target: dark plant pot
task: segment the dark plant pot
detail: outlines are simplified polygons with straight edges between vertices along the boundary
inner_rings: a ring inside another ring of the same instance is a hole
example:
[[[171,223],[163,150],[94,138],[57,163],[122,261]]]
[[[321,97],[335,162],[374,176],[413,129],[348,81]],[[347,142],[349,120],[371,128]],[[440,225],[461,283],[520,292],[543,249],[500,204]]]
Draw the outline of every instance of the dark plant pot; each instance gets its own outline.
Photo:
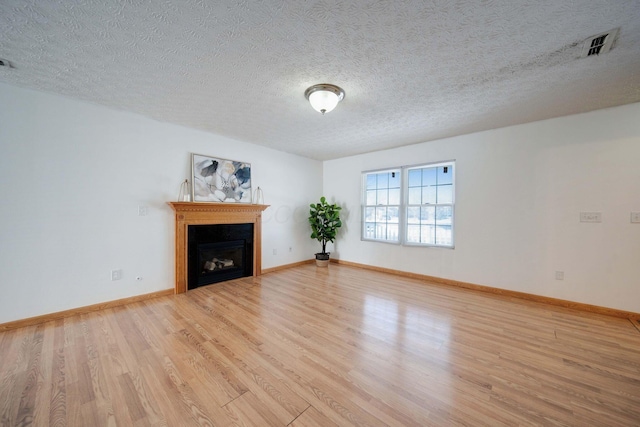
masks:
[[[316,253],[315,256],[316,260],[329,260],[330,256],[330,253]]]
[[[316,266],[321,267],[328,267],[329,261],[329,253],[324,253],[326,254],[321,253],[317,253],[315,254],[316,260]]]

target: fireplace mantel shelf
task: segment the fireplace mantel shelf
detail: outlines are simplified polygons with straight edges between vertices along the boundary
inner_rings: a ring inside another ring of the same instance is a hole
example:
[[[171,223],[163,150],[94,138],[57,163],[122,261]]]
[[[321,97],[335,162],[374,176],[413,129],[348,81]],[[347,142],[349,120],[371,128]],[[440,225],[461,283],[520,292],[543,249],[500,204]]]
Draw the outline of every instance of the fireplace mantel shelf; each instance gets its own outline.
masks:
[[[250,223],[254,224],[253,255],[253,275],[258,277],[261,273],[261,214],[269,205],[234,203],[173,202],[168,202],[175,212],[175,266],[176,280],[175,293],[185,293],[187,289],[188,225],[220,224],[235,224]]]
[[[176,213],[181,212],[261,212],[270,206],[268,205],[253,204],[243,203],[229,203],[195,202],[169,202],[168,204],[173,208]]]

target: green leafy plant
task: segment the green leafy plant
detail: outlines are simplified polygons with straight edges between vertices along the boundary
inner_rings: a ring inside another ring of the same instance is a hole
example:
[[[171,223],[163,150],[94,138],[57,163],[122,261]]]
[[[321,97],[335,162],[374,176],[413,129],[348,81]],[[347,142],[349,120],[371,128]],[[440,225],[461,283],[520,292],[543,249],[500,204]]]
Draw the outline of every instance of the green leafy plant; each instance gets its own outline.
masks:
[[[322,245],[322,255],[328,255],[326,251],[326,246],[327,242],[334,242],[338,230],[342,225],[339,215],[341,208],[336,204],[328,204],[324,196],[320,198],[320,203],[310,204],[310,212],[309,221],[312,230],[311,239],[317,239]]]

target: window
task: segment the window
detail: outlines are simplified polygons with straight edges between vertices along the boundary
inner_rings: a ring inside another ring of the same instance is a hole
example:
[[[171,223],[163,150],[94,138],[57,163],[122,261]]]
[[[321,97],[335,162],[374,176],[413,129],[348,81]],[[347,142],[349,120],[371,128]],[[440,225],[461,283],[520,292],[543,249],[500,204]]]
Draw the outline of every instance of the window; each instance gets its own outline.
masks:
[[[436,165],[407,168],[408,194],[406,206],[407,212],[406,243],[413,244],[420,244],[453,247],[453,201],[454,197],[453,174],[453,164]]]
[[[396,169],[363,173],[364,188],[363,221],[362,239],[372,240],[406,244],[450,247],[454,246],[453,234],[454,203],[455,195],[454,162],[405,167]]]
[[[399,219],[401,199],[401,172],[399,168],[395,170],[383,171],[364,174],[364,205],[363,238],[369,240],[377,240],[398,243],[400,234],[399,225]]]

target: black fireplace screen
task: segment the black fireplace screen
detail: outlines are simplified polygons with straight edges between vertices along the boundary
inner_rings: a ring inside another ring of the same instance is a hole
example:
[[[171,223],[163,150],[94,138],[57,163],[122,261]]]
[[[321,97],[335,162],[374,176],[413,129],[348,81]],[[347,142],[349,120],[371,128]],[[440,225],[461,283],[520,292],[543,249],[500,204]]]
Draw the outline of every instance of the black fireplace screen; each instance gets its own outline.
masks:
[[[188,281],[187,288],[192,289],[205,285],[252,275],[253,259],[253,224],[222,224],[218,225],[193,225],[188,227]]]

